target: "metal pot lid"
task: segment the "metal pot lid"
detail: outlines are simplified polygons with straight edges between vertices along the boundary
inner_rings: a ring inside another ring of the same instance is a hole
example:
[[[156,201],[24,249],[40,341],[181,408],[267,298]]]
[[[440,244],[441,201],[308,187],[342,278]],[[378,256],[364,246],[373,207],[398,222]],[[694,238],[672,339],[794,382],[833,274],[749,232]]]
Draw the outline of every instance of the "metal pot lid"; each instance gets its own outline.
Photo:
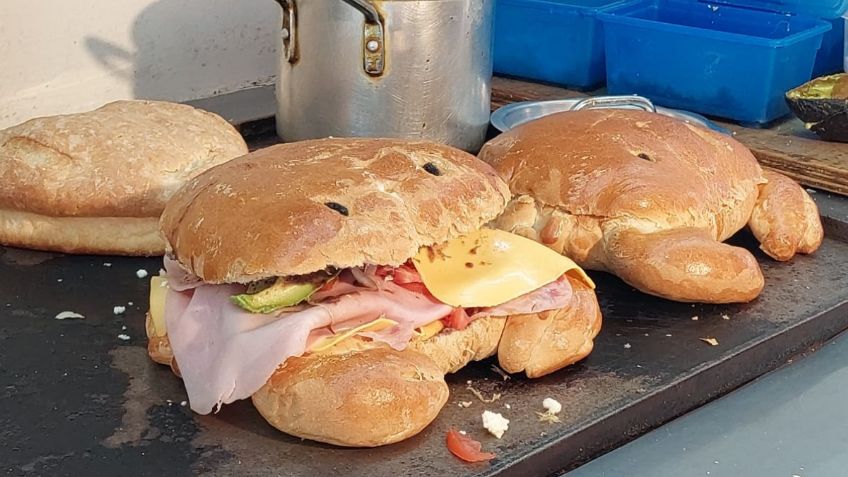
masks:
[[[597,96],[599,97],[575,98],[558,100],[518,102],[503,106],[492,113],[490,120],[492,125],[502,133],[527,122],[555,113],[585,109],[636,109],[652,112],[674,118],[728,135],[733,133],[698,114],[690,112],[654,106],[647,98],[636,96]]]

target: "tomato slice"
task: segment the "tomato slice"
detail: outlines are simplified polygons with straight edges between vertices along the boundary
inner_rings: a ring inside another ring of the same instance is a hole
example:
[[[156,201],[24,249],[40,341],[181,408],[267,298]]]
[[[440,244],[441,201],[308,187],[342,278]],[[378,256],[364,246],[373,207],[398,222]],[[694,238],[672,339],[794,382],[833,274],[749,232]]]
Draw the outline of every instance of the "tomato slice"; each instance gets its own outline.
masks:
[[[395,269],[393,273],[393,281],[398,284],[415,283],[422,283],[421,277],[416,269],[411,264],[407,263]]]
[[[445,327],[460,330],[465,329],[471,321],[469,316],[465,309],[461,307],[456,307],[448,316],[442,319]]]
[[[480,451],[482,447],[481,443],[467,436],[462,434],[454,429],[450,429],[447,434],[446,439],[446,443],[448,450],[458,458],[467,462],[480,462],[487,461],[496,457],[495,454]]]

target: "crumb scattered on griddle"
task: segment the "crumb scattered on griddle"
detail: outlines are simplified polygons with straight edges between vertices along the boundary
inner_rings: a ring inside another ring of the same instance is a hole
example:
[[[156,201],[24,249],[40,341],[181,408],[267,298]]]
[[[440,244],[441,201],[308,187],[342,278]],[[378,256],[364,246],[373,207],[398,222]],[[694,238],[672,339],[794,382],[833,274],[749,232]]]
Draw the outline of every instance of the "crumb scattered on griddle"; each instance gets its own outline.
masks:
[[[730,320],[730,316],[726,314],[724,314],[720,317],[724,320]]]
[[[711,345],[712,346],[718,346],[719,342],[714,338],[700,338],[700,340]]]
[[[111,267],[112,265],[113,264],[109,262],[105,262],[104,261],[103,266],[107,267]]]
[[[117,336],[120,340],[127,341],[131,339],[131,338],[129,335],[125,334],[122,333]]]
[[[143,269],[140,269],[136,271],[136,275],[137,277],[142,279],[147,277],[149,275],[148,274],[147,270]]]
[[[667,337],[672,337],[672,334],[668,333],[664,335]]]
[[[113,313],[114,315],[118,315],[122,314],[126,311],[126,307],[124,306],[114,306],[113,309]]]
[[[59,320],[72,319],[84,319],[85,317],[81,314],[71,311],[62,311],[55,316],[55,319]],[[11,306],[8,303],[7,306]]]
[[[467,408],[471,406],[473,402],[471,401],[462,401],[458,403],[458,406],[463,408]]]
[[[624,346],[625,349],[629,349],[631,348],[631,344],[629,343],[625,343]]]
[[[692,316],[691,319],[693,321],[698,321],[699,319],[699,317],[697,316]]]

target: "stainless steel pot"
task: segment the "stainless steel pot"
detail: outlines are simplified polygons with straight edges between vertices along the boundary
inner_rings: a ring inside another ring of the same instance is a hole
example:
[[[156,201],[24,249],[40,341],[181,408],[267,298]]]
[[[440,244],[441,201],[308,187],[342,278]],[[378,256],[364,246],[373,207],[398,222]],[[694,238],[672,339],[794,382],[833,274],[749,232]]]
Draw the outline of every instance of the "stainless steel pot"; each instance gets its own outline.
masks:
[[[477,151],[484,143],[490,112],[490,87],[492,71],[492,42],[493,0],[277,0],[283,9],[281,58],[277,83],[277,132],[284,142],[324,137],[391,137],[428,139],[471,151]]]

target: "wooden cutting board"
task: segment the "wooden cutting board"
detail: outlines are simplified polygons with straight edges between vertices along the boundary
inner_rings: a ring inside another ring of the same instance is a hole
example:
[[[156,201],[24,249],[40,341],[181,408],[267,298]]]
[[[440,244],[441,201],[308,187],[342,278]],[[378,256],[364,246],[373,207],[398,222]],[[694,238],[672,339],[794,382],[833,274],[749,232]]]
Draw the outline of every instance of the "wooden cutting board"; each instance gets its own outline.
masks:
[[[834,143],[819,140],[814,134],[806,130],[801,122],[794,118],[789,118],[766,129],[754,129],[720,121],[715,122],[733,131],[736,138],[750,148],[763,166],[780,171],[807,186],[825,190],[842,195],[848,195],[848,144]],[[505,78],[494,77],[492,87],[492,109],[517,101],[559,99],[586,96],[586,94],[562,88]]]

